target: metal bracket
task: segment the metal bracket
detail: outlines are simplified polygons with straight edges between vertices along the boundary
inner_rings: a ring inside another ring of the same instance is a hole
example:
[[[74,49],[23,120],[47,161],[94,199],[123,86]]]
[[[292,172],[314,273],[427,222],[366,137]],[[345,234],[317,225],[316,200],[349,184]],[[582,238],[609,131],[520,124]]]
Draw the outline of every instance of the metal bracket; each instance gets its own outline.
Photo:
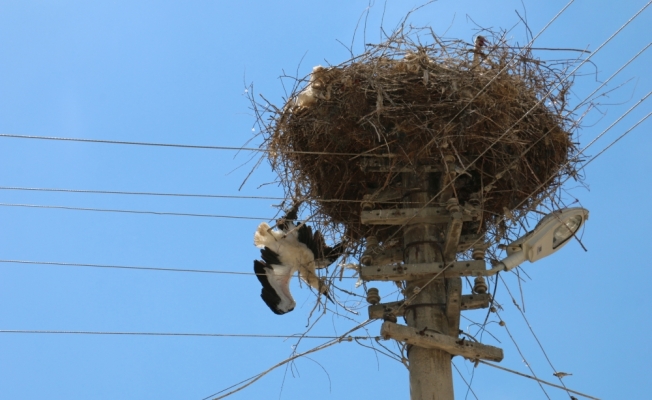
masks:
[[[398,281],[419,279],[437,274],[443,271],[438,277],[438,279],[468,276],[481,276],[485,274],[486,269],[484,260],[476,260],[474,261],[463,261],[453,262],[451,266],[444,271],[444,267],[450,263],[441,262],[414,264],[386,265],[378,266],[368,266],[360,268],[360,276],[362,280],[369,281]]]
[[[449,333],[453,333],[458,334],[460,322],[461,299],[462,283],[461,278],[446,279],[446,310],[445,310],[449,328]]]
[[[416,223],[439,224],[448,223],[451,217],[448,211],[445,207],[428,207],[426,208],[410,208],[364,211],[361,212],[361,223],[369,225],[402,225],[406,223],[414,224]],[[478,219],[476,214],[463,214],[461,216],[461,221],[474,221]]]
[[[403,305],[404,301],[397,301],[395,302],[383,303],[370,306],[368,308],[369,319],[382,319],[388,313],[393,314]]]
[[[441,350],[453,355],[458,355],[470,359],[475,360],[479,359],[500,362],[504,357],[502,349],[496,347],[483,344],[438,333],[425,329],[420,331],[415,328],[396,324],[386,320],[382,325],[381,330],[381,336],[385,339],[392,339],[420,347]]]
[[[483,239],[483,235],[472,234],[470,235],[462,235],[459,240],[457,251],[457,253],[467,251],[474,247],[478,244],[482,244],[484,243]]]
[[[362,264],[367,265],[366,261],[371,260],[370,264],[384,265],[400,263],[403,259],[403,249],[398,246],[392,248],[386,249],[382,249],[378,247],[372,248],[365,251],[361,260]]]
[[[484,308],[488,308],[491,301],[491,295],[487,293],[483,294],[462,295],[462,298],[460,308],[462,310],[467,310]]]
[[[491,301],[491,296],[488,294],[473,294],[469,295],[462,295],[460,301],[460,310],[468,310],[484,308],[488,308]],[[388,313],[400,316],[404,313],[395,313],[404,303],[404,301],[397,301],[395,302],[382,303],[369,306],[368,311],[369,319],[382,319]]]
[[[443,247],[443,251],[445,260],[450,260],[454,259],[457,252],[461,234],[463,222],[462,221],[462,214],[459,212],[455,212],[451,214],[451,218],[448,224],[445,242]]]

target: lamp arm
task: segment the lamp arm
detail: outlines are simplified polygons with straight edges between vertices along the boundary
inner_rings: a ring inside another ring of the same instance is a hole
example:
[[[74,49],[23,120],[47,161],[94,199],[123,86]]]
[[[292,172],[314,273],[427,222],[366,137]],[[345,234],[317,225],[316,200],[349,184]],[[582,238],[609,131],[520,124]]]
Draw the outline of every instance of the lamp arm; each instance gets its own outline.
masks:
[[[527,260],[525,252],[522,250],[512,254],[506,258],[501,261],[492,268],[482,275],[487,276],[492,276],[501,271],[508,271],[514,268],[522,263]]]

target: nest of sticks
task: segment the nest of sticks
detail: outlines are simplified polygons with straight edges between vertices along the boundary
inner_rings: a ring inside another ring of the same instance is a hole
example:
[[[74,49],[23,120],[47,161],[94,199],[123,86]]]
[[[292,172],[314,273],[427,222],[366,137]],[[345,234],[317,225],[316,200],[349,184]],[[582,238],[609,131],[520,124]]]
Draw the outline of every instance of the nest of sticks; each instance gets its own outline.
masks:
[[[538,205],[560,179],[575,172],[571,159],[577,150],[572,138],[573,125],[565,98],[572,82],[560,66],[555,68],[533,57],[530,49],[511,47],[500,33],[480,36],[471,44],[456,40],[445,41],[428,31],[432,44],[421,44],[423,31],[395,34],[384,43],[367,46],[367,52],[337,66],[315,68],[309,77],[299,82],[283,107],[266,107],[274,114],[262,124],[269,159],[289,197],[312,200],[322,230],[344,227],[344,233],[353,244],[369,234],[377,235],[381,241],[393,233],[391,229],[364,225],[360,223],[361,203],[391,188],[400,188],[401,171],[432,171],[440,186],[445,173],[455,177],[449,189],[461,205],[475,201],[483,210],[478,231],[485,230],[508,212],[512,220]],[[402,196],[374,203],[376,209],[401,208]]]

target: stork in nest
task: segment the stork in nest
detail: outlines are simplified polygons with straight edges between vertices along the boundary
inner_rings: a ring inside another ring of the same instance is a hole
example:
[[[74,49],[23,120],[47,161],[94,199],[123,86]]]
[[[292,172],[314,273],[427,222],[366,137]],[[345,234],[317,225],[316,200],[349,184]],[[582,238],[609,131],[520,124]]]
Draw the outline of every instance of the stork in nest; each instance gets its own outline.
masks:
[[[305,224],[295,224],[297,217],[298,203],[284,217],[277,221],[277,229],[272,229],[265,221],[259,225],[254,235],[254,244],[261,249],[261,260],[254,260],[254,270],[262,286],[261,297],[270,309],[276,314],[284,314],[293,310],[296,304],[290,292],[289,284],[293,275],[298,271],[300,278],[316,290],[330,299],[327,286],[316,274],[316,268],[324,268],[332,264],[342,253],[342,242],[332,247],[327,246],[323,237],[319,231],[312,232],[311,228]]]

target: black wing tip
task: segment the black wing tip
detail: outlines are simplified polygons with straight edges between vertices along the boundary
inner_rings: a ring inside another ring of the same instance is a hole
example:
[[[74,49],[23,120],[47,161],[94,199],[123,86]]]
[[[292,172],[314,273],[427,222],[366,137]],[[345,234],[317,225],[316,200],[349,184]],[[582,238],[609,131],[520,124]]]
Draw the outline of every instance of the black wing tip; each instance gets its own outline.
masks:
[[[325,258],[332,263],[336,261],[344,252],[344,242],[339,242],[331,248],[327,248],[327,251],[325,255]]]
[[[298,218],[298,212],[299,208],[302,203],[303,202],[299,201],[294,203],[290,209],[288,210],[284,216],[277,220],[277,227],[283,231],[287,231],[289,227],[286,223],[288,221],[296,221]]]
[[[258,279],[262,286],[261,297],[265,303],[270,309],[273,312],[278,315],[282,315],[293,310],[294,308],[287,310],[282,310],[277,306],[281,303],[281,299],[273,289],[267,278],[266,269],[270,267],[264,261],[254,260],[254,271]]]
[[[264,248],[260,250],[261,254],[261,257],[266,265],[263,267],[270,268],[267,266],[272,265],[278,265],[282,264],[279,257],[280,257],[278,253],[277,253],[268,247],[266,245]]]
[[[282,315],[287,313],[293,310],[294,308],[287,310],[283,310],[277,307],[280,302],[280,299],[274,291],[270,291],[265,288],[263,288],[261,292],[261,297],[265,303],[270,309],[274,313],[277,315]]]

